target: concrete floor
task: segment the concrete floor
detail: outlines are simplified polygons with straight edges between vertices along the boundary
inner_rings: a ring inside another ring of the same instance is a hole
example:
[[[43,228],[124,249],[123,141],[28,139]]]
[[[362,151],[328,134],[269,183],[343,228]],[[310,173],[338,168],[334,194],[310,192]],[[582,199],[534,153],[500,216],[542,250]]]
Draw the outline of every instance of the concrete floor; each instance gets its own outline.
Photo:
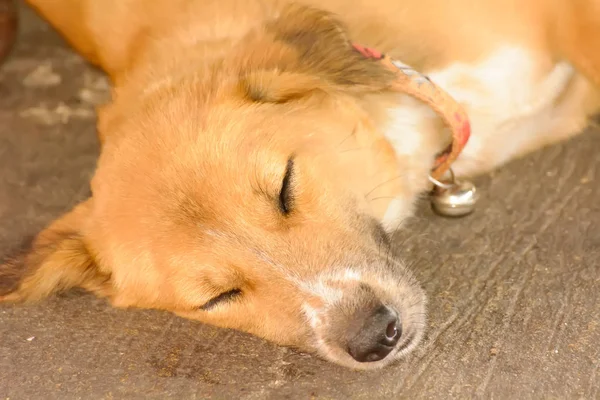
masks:
[[[465,219],[449,220],[434,216],[424,203],[417,216],[396,239],[406,258],[422,282],[430,298],[430,327],[424,345],[404,362],[373,372],[352,372],[310,356],[281,348],[250,336],[209,327],[162,312],[112,309],[105,302],[79,292],[71,292],[32,306],[0,306],[0,399],[181,399],[204,398],[227,399],[395,399],[399,398],[600,399],[600,160],[600,129],[593,129],[566,145],[554,147],[513,163],[478,182],[483,196],[477,213]],[[106,80],[70,50],[49,27],[26,10],[17,48],[0,72],[0,256],[86,196],[98,149],[95,134],[93,103],[106,96]]]

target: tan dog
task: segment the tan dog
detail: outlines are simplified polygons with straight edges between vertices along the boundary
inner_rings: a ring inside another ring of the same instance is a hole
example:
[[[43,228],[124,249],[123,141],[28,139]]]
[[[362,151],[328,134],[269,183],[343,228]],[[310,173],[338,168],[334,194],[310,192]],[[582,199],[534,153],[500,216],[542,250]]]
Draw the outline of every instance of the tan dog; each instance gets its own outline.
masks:
[[[460,176],[485,172],[508,160],[580,132],[600,104],[600,0],[454,0],[316,0],[305,5],[273,0],[29,0],[86,58],[109,73],[114,85],[112,102],[100,110],[98,128],[103,148],[92,184],[93,196],[39,234],[29,250],[0,266],[4,300],[37,300],[59,289],[79,286],[109,299],[114,306],[159,308],[215,325],[246,331],[276,342],[316,352],[331,361],[354,368],[382,367],[412,350],[424,334],[426,300],[418,284],[393,253],[385,231],[393,229],[411,213],[414,200],[429,187],[427,178],[435,156],[449,141],[440,118],[426,106],[406,96],[389,90],[391,71],[353,51],[350,41],[379,49],[425,73],[459,101],[470,115],[474,136],[453,168]]]

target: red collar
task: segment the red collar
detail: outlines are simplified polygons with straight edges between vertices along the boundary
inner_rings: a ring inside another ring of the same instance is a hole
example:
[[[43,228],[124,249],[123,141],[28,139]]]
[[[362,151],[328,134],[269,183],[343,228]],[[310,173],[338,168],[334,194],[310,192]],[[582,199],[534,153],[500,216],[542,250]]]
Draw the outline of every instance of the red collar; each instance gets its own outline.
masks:
[[[372,49],[353,44],[355,49],[367,58],[378,60],[390,69],[397,73],[397,79],[392,83],[392,88],[410,95],[427,104],[441,117],[452,132],[453,139],[451,144],[437,156],[431,174],[432,178],[439,179],[448,171],[451,165],[459,155],[469,140],[471,129],[468,117],[464,109],[448,94],[436,85],[427,77],[409,67],[393,61],[390,57]]]

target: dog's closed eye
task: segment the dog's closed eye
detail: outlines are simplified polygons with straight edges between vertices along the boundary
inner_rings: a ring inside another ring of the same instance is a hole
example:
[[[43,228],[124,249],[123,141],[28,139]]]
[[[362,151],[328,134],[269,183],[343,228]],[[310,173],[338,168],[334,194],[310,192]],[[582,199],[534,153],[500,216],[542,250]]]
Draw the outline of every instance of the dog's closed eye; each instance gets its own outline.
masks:
[[[293,199],[291,187],[291,181],[293,176],[294,170],[294,163],[293,158],[290,158],[287,163],[285,173],[283,178],[279,196],[279,209],[283,215],[289,215],[292,210],[293,204]]]
[[[232,301],[236,299],[242,295],[242,290],[235,288],[237,289],[232,289],[222,293],[211,299],[203,305],[198,308],[204,311],[209,311],[214,308],[219,304]]]

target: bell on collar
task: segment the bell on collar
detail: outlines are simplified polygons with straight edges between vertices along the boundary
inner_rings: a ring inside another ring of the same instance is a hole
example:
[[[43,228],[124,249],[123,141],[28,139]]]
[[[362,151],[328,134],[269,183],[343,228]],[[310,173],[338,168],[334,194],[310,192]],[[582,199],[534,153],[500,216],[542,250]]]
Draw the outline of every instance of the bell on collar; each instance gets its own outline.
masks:
[[[474,184],[468,181],[459,181],[454,179],[454,175],[451,170],[451,180],[448,182],[441,182],[430,177],[430,181],[435,185],[431,195],[431,202],[433,210],[440,215],[448,217],[460,217],[465,216],[473,212],[479,196],[476,188]]]

